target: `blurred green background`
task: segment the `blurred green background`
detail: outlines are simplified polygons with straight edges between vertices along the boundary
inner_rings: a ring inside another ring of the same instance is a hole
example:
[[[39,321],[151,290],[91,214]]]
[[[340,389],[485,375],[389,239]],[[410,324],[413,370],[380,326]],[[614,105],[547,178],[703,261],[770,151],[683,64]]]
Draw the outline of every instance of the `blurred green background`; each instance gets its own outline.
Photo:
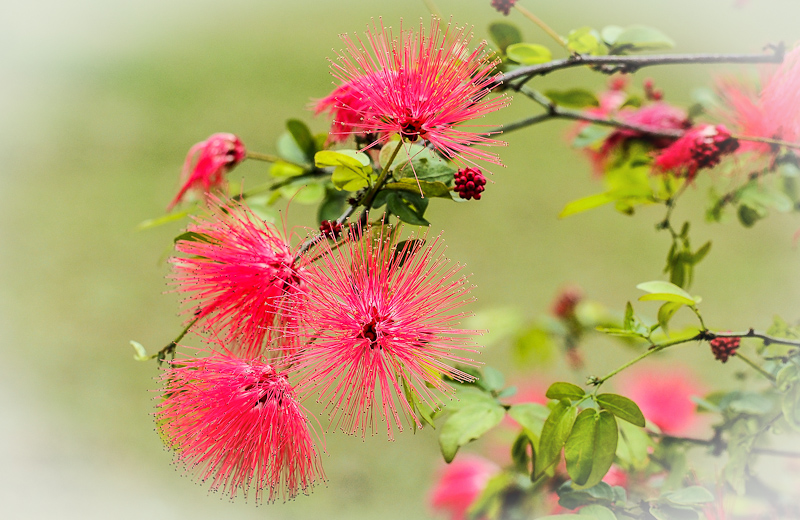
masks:
[[[164,294],[166,267],[157,261],[180,227],[176,225],[136,233],[136,223],[161,214],[178,186],[177,175],[188,147],[216,131],[235,132],[250,149],[272,153],[285,119],[298,116],[322,132],[328,121],[314,120],[306,105],[333,89],[326,59],[339,47],[338,33],[363,30],[371,17],[382,16],[388,25],[428,16],[422,1],[355,0],[278,2],[274,0],[0,1],[0,222],[2,233],[0,308],[0,518],[428,518],[427,491],[440,460],[433,432],[402,436],[391,444],[381,435],[364,440],[337,433],[328,434],[327,485],[286,505],[230,504],[174,470],[153,429],[154,363],[136,363],[128,340],[136,339],[153,352],[174,337],[181,324],[175,295]],[[444,228],[450,258],[468,264],[478,301],[474,310],[512,304],[531,317],[545,311],[558,288],[568,283],[581,284],[589,297],[616,308],[637,297],[636,283],[659,277],[669,238],[653,229],[663,210],[650,207],[631,219],[604,208],[559,222],[555,216],[567,201],[599,191],[584,158],[569,149],[565,135],[569,124],[558,122],[509,134],[501,154],[508,168],[497,170],[481,202],[457,205],[434,202],[428,214],[436,232]],[[714,328],[766,327],[776,312],[791,320],[799,318],[797,270],[800,254],[790,240],[800,221],[777,215],[747,231],[736,223],[710,225],[700,222],[708,186],[702,182],[681,201],[676,218],[696,218],[695,243],[714,238],[712,254],[699,268],[692,292],[703,296],[706,321]],[[765,44],[799,39],[797,0],[762,0],[735,5],[735,0],[524,1],[525,5],[562,33],[579,26],[644,23],[658,27],[678,41],[677,52],[758,52]],[[691,89],[725,70],[752,74],[754,68],[681,66],[640,71],[633,83],[652,76],[671,102],[689,104]],[[485,0],[436,0],[441,10],[485,38],[487,23],[501,18]],[[735,367],[714,365],[706,351],[687,346],[672,356],[723,383],[731,380]],[[578,83],[599,89],[605,79],[575,69],[536,80],[537,88],[566,88]],[[604,371],[628,355],[601,342],[587,353],[592,373]],[[267,178],[265,165],[246,163],[233,172],[253,186]],[[511,121],[535,109],[521,98],[492,121]],[[540,30],[513,12],[527,39],[551,46]],[[506,352],[488,348],[482,360],[514,371]],[[312,211],[291,207],[289,223],[312,226]],[[552,378],[565,368],[558,364],[514,379]]]

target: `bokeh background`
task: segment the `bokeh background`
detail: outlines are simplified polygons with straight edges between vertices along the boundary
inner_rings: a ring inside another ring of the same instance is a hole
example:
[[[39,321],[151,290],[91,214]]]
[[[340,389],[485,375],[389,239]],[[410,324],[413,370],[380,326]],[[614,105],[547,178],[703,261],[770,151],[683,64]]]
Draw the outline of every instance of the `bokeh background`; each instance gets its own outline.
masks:
[[[440,462],[434,433],[406,434],[390,444],[381,435],[363,440],[337,433],[328,434],[327,485],[290,503],[265,506],[228,502],[175,471],[155,432],[152,418],[156,365],[133,361],[129,340],[137,340],[154,352],[175,336],[181,324],[175,295],[164,294],[166,267],[158,262],[179,224],[137,233],[136,223],[161,214],[174,192],[185,151],[215,131],[236,132],[250,148],[270,153],[287,117],[299,117],[321,132],[327,124],[307,111],[308,100],[325,96],[332,87],[326,59],[339,47],[338,33],[363,30],[371,17],[382,16],[388,25],[429,16],[422,1],[212,0],[1,0],[0,5],[0,463],[0,518],[51,518],[276,518],[430,518],[427,491]],[[616,308],[637,297],[636,283],[659,277],[669,238],[653,231],[662,209],[646,209],[633,219],[604,208],[562,221],[555,217],[567,201],[599,191],[585,160],[567,147],[567,123],[557,122],[509,134],[502,156],[508,167],[497,170],[483,200],[456,206],[434,201],[428,215],[436,232],[443,228],[450,258],[466,263],[476,285],[474,310],[511,305],[529,317],[545,312],[554,293],[568,282],[581,285],[589,297]],[[800,288],[796,275],[800,254],[790,240],[800,220],[778,215],[745,230],[735,222],[712,225],[700,222],[708,186],[702,182],[681,201],[677,218],[696,218],[695,241],[715,240],[711,256],[699,267],[693,293],[703,295],[706,322],[717,328],[767,327],[773,314],[798,319]],[[800,39],[800,5],[794,0],[680,0],[560,1],[526,0],[521,2],[564,34],[573,27],[642,23],[658,27],[678,41],[677,52],[758,52],[765,44]],[[690,104],[692,89],[725,71],[753,75],[755,68],[682,66],[641,71],[633,81],[652,76],[671,102]],[[485,38],[487,23],[501,18],[485,0],[436,0],[441,10]],[[664,361],[679,360],[713,383],[729,384],[736,368],[714,364],[705,350],[688,346]],[[503,348],[493,346],[481,359],[506,369],[518,381],[551,380],[565,369],[559,362],[528,373],[516,370]],[[575,69],[535,80],[539,88],[601,87],[605,79]],[[588,373],[604,372],[628,355],[601,341],[590,345]],[[265,165],[245,163],[234,172],[251,186],[267,179]],[[536,108],[521,98],[495,120],[511,121]],[[528,41],[551,44],[535,26],[513,13]],[[313,211],[291,207],[289,224],[312,225]]]

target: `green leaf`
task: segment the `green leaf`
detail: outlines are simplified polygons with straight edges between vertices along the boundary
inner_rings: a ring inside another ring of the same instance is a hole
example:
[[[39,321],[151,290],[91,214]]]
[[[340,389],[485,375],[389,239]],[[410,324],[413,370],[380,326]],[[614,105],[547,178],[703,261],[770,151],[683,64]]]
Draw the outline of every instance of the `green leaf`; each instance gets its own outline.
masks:
[[[564,91],[548,90],[544,93],[550,100],[559,105],[576,108],[595,107],[599,106],[599,101],[593,93],[585,89],[574,88]]]
[[[610,53],[615,54],[630,51],[638,52],[642,51],[666,49],[675,47],[675,42],[670,38],[657,29],[651,27],[640,25],[634,25],[626,28],[621,32],[617,34],[612,47]]]
[[[326,188],[325,196],[318,209],[317,217],[317,221],[321,222],[325,220],[336,220],[344,211],[347,195],[345,192],[332,189]]]
[[[699,303],[699,299],[691,296],[685,291],[673,283],[662,281],[652,281],[639,284],[635,287],[651,294],[640,297],[639,300],[644,301],[654,300],[659,301],[667,301],[679,303],[686,305],[693,306]]]
[[[696,251],[693,255],[692,260],[692,264],[696,264],[703,260],[707,255],[710,250],[712,244],[711,241],[708,241]]]
[[[557,462],[562,449],[571,431],[577,415],[577,408],[566,401],[560,401],[551,411],[543,427],[534,472],[534,478],[538,479],[545,471]]]
[[[513,61],[523,65],[529,65],[546,63],[552,60],[552,53],[547,47],[538,44],[522,43],[516,43],[508,46],[506,50],[506,55]]]
[[[556,490],[559,496],[559,505],[569,509],[572,509],[594,503],[595,504],[602,503],[610,505],[616,502],[627,502],[625,490],[618,486],[611,487],[608,483],[601,482],[594,486],[583,489],[576,489],[569,480]]]
[[[538,438],[541,434],[544,425],[550,413],[550,409],[543,405],[536,403],[523,403],[512,405],[508,411],[508,415],[517,422],[524,428],[528,430]]]
[[[371,160],[367,154],[353,150],[344,149],[335,151],[331,150],[325,150],[318,152],[314,155],[314,162],[317,167],[345,167],[357,170],[361,170],[372,169],[371,164]]]
[[[596,194],[572,201],[567,204],[558,215],[558,218],[565,218],[572,215],[593,209],[617,200],[616,195],[610,192],[606,192],[602,193]]]
[[[312,182],[307,184],[302,183],[298,184],[291,184],[280,188],[279,192],[284,198],[300,204],[316,204],[321,202],[325,197],[325,186],[317,182]]]
[[[793,385],[782,397],[781,402],[781,407],[786,421],[795,431],[800,431],[800,385]]]
[[[618,520],[616,515],[612,511],[606,507],[599,505],[595,504],[583,507],[579,512],[579,516],[587,516],[592,518],[595,520]]]
[[[449,416],[440,431],[439,440],[441,451],[445,461],[449,463],[453,460],[459,448],[476,439],[499,424],[505,415],[505,409],[495,402],[490,405],[482,404],[472,405],[461,408]]]
[[[677,302],[665,302],[659,309],[657,317],[660,326],[666,335],[668,333],[668,328],[669,322],[673,316],[684,304]]]
[[[338,189],[352,192],[357,191],[370,185],[370,176],[361,172],[360,171],[345,167],[337,167],[334,171],[331,177],[332,184]]]
[[[609,127],[605,127],[598,125],[591,124],[582,128],[579,134],[575,138],[572,143],[572,147],[581,148],[589,146],[599,142],[605,140],[613,130]]]
[[[335,167],[331,180],[334,186],[340,190],[355,191],[368,186],[375,177],[372,173],[371,159],[366,154],[352,150],[340,150],[336,151],[325,150],[315,153],[314,160],[316,167]]]
[[[545,396],[549,399],[568,399],[575,400],[583,398],[585,395],[585,391],[580,387],[571,383],[565,382],[554,382],[548,389]]]
[[[625,29],[622,27],[614,25],[610,25],[605,27],[601,31],[601,38],[607,45],[612,46],[614,45],[619,35],[623,33]]]
[[[311,162],[311,158],[306,156],[305,152],[300,147],[290,132],[285,132],[278,138],[277,145],[278,155],[285,160],[294,163],[303,164],[307,164]]]
[[[570,435],[565,444],[565,456],[567,464],[567,470],[576,488],[586,488],[591,487],[599,483],[605,475],[613,462],[616,451],[618,439],[618,430],[615,416],[607,411],[598,411],[594,409],[587,409],[578,414]]]
[[[386,197],[387,208],[402,221],[413,225],[422,226],[429,226],[430,224],[423,216],[428,203],[428,199],[421,199],[419,195],[400,191],[390,191]]]
[[[624,329],[629,331],[634,330],[635,316],[634,311],[632,305],[630,301],[626,302],[625,316],[624,314],[623,327]]]
[[[531,439],[524,431],[518,435],[511,448],[511,453],[512,461],[518,471],[525,473],[529,473],[530,471],[529,463],[534,456],[535,458],[535,449]],[[532,458],[528,453],[528,447],[530,446]]]
[[[505,53],[508,46],[522,42],[522,35],[517,26],[511,23],[502,21],[490,23],[488,29],[490,37],[501,53]]]
[[[138,361],[147,361],[152,359],[147,353],[144,347],[139,343],[130,339],[130,345],[134,348],[135,352],[133,358]]]
[[[279,160],[270,166],[270,175],[277,178],[283,178],[297,176],[302,174],[306,171],[302,167],[282,160]]]
[[[417,181],[411,178],[403,178],[397,182],[387,183],[383,188],[390,190],[400,190],[409,192],[419,194],[421,189],[425,197],[438,197],[452,199],[449,187],[442,182],[430,182],[423,180]]]
[[[616,455],[618,460],[623,466],[637,470],[641,470],[647,467],[649,460],[650,449],[654,446],[654,442],[646,432],[645,430],[626,421],[618,422],[620,433],[620,441],[618,442]]]
[[[289,119],[286,123],[287,128],[301,151],[302,151],[307,161],[313,160],[316,150],[316,145],[313,137],[309,129],[305,123],[296,119]]]
[[[483,370],[483,380],[486,387],[490,390],[498,391],[502,389],[505,384],[505,379],[502,373],[498,370],[490,366],[485,366]]]
[[[601,43],[599,39],[599,35],[590,27],[583,27],[569,32],[567,39],[567,48],[572,52],[580,54],[598,54],[601,48]]]
[[[612,413],[617,417],[640,427],[645,427],[645,419],[640,409],[636,403],[629,398],[616,394],[606,393],[597,395],[595,399],[599,406],[603,409],[607,410]]]
[[[668,503],[656,503],[649,506],[649,514],[657,520],[699,520],[702,518],[700,514],[696,509],[690,507],[669,505]]]
[[[156,227],[175,221],[180,220],[191,214],[191,209],[181,211],[167,214],[163,216],[143,221],[137,225],[136,230],[143,230]]]
[[[661,498],[677,505],[695,505],[713,502],[715,498],[713,494],[705,488],[700,486],[691,486],[686,488],[681,489],[663,494]]]
[[[173,242],[176,244],[180,241],[196,242],[207,243],[211,244],[215,243],[213,239],[207,235],[201,233],[193,232],[184,232],[174,238]]]
[[[740,205],[738,208],[737,215],[741,224],[746,227],[752,227],[758,220],[762,218],[766,215],[746,205]]]

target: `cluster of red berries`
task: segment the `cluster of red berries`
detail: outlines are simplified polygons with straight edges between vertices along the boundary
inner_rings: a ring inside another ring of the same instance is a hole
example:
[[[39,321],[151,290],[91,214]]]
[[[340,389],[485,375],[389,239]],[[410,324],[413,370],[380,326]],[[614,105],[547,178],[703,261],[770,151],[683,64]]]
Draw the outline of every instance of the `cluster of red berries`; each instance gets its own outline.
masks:
[[[552,307],[552,312],[555,317],[562,319],[566,319],[574,316],[577,305],[583,298],[583,293],[578,287],[569,287],[562,290],[557,296]]]
[[[720,163],[722,155],[729,154],[736,150],[739,146],[738,140],[732,137],[729,131],[722,124],[715,127],[709,127],[708,131],[700,133],[695,139],[694,145],[691,150],[691,154],[697,166],[697,169],[708,168],[712,168]]]
[[[656,89],[654,85],[654,81],[651,79],[646,79],[643,84],[644,89],[645,93],[645,97],[649,100],[654,101],[661,101],[663,98],[663,91],[660,89]]]
[[[515,4],[517,0],[492,0],[491,4],[496,10],[504,15],[509,15],[510,10]]]
[[[478,168],[467,167],[458,170],[454,177],[455,185],[454,189],[459,194],[461,198],[468,200],[473,198],[479,201],[486,182],[486,178]]]
[[[735,354],[740,345],[740,337],[717,337],[710,341],[711,350],[716,359],[724,363],[732,356]]]
[[[328,220],[323,220],[320,224],[319,228],[321,233],[325,236],[331,238],[337,238],[340,234],[342,230],[342,224],[336,221]]]

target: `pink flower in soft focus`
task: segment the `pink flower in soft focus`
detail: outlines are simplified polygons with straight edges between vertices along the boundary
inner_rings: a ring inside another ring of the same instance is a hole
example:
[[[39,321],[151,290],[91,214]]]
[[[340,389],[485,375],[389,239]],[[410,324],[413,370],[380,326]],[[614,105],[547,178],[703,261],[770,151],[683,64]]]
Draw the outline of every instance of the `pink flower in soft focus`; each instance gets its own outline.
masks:
[[[787,54],[782,64],[766,79],[760,93],[754,88],[734,79],[720,80],[716,86],[722,101],[723,107],[720,111],[719,116],[736,129],[736,133],[748,137],[762,137],[794,142],[800,141],[800,46]],[[768,154],[774,150],[769,144],[750,142],[743,140],[739,152],[752,151],[761,154]]]
[[[687,115],[683,109],[661,102],[656,102],[637,109],[623,109],[617,115],[617,119],[623,122],[647,128],[653,130],[684,130],[688,125]],[[655,136],[628,129],[617,129],[606,137],[599,149],[591,151],[591,156],[596,172],[603,172],[612,153],[626,146],[632,139],[646,142],[655,149],[660,149],[669,146],[675,139]]]
[[[167,208],[167,212],[171,211],[183,198],[190,189],[194,190],[201,196],[206,196],[215,190],[223,190],[226,185],[225,174],[238,164],[245,158],[246,152],[244,146],[236,135],[228,133],[218,133],[212,135],[206,140],[196,144],[191,148],[186,158],[182,171],[181,178],[183,183],[178,193]],[[194,163],[195,156],[199,157]]]
[[[498,155],[476,149],[473,145],[500,145],[505,143],[488,138],[489,132],[468,132],[458,125],[484,116],[507,105],[508,99],[502,96],[491,99],[486,98],[499,76],[493,75],[497,62],[484,52],[485,43],[480,44],[476,50],[470,52],[467,47],[472,34],[465,28],[452,29],[449,25],[442,33],[437,18],[433,18],[428,36],[421,24],[419,34],[401,28],[398,37],[382,25],[367,33],[367,45],[358,38],[342,37],[347,49],[331,66],[333,75],[341,81],[342,88],[350,84],[358,93],[355,100],[336,101],[330,110],[335,113],[346,109],[345,123],[352,128],[349,133],[374,134],[378,136],[369,147],[386,142],[395,133],[408,142],[426,141],[447,158],[473,163],[477,159],[501,165]]]
[[[245,205],[233,202],[224,203],[212,195],[209,215],[194,217],[194,223],[189,225],[187,231],[194,234],[188,240],[178,240],[176,249],[187,256],[170,258],[174,271],[172,278],[178,292],[189,293],[186,303],[188,312],[216,336],[223,335],[221,339],[239,355],[249,359],[258,357],[269,344],[289,322],[279,311],[280,301],[297,290],[299,268],[295,261],[295,254],[287,239],[271,224],[264,222]]]
[[[612,486],[619,486],[627,489],[629,481],[629,477],[628,473],[614,463],[603,478],[602,481]]]
[[[410,240],[400,244],[390,242],[389,230],[372,227],[356,233],[361,235],[334,249],[326,240],[319,262],[310,265],[302,274],[302,289],[296,294],[303,307],[288,301],[287,312],[298,321],[297,342],[304,347],[293,361],[303,377],[299,392],[319,391],[331,410],[331,423],[350,433],[375,429],[379,418],[385,420],[389,438],[393,438],[393,424],[402,431],[399,410],[419,427],[421,423],[404,396],[409,392],[432,408],[439,408],[439,394],[453,391],[441,376],[467,382],[474,378],[447,363],[472,363],[458,353],[470,347],[470,337],[477,332],[454,327],[465,314],[456,312],[464,303],[469,288],[464,277],[456,278],[462,266],[452,266],[440,253],[437,238],[431,248],[425,247],[420,240]]]
[[[646,419],[652,422],[666,434],[681,434],[692,426],[697,417],[696,406],[691,397],[702,393],[701,385],[687,370],[675,367],[652,366],[631,369],[631,373],[625,373],[620,376],[620,392],[634,401],[640,408]]]
[[[659,153],[655,158],[654,165],[657,170],[668,172],[692,180],[700,168],[712,168],[720,163],[722,155],[733,153],[738,148],[739,144],[737,140],[732,138],[730,133],[724,125],[701,125],[688,130],[685,134]]]
[[[439,478],[430,495],[430,503],[432,508],[449,514],[451,520],[464,520],[468,509],[475,501],[481,493],[490,479],[500,471],[499,467],[490,461],[476,455],[462,454],[442,470]]]
[[[209,357],[174,360],[162,377],[165,387],[155,416],[161,431],[171,449],[175,450],[176,461],[182,463],[202,481],[211,480],[211,491],[220,490],[234,498],[241,491],[246,500],[252,491],[256,501],[294,498],[299,492],[307,493],[318,480],[324,480],[324,474],[313,441],[304,409],[298,402],[285,374],[278,373],[272,366],[254,360],[246,361],[227,354],[214,353]]]

